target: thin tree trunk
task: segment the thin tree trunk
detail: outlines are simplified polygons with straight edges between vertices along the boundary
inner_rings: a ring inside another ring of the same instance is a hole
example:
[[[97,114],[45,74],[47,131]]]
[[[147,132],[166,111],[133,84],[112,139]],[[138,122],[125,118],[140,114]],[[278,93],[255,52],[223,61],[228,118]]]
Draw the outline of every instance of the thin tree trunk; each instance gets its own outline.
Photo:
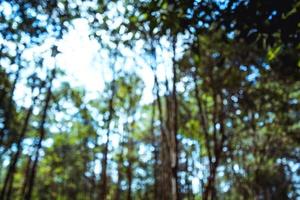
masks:
[[[159,86],[158,79],[155,70],[155,64],[153,63],[151,67],[153,71],[154,75],[154,85],[156,98],[156,102],[158,110],[158,115],[160,123],[160,132],[161,130],[160,139],[161,142],[160,155],[161,164],[160,169],[160,185],[161,187],[159,189],[160,193],[159,195],[160,199],[170,199],[171,197],[171,179],[170,181],[171,174],[170,169],[171,163],[170,156],[171,144],[169,131],[169,127],[167,127],[166,126],[164,118],[164,114],[163,112],[161,98],[159,92],[160,91]],[[155,51],[153,45],[152,47],[152,52],[154,59],[155,62],[156,60],[156,56]],[[171,111],[167,108],[167,112]],[[168,115],[167,119],[169,119],[169,114],[166,115]],[[167,123],[167,126],[169,126],[170,123]],[[167,103],[166,106],[170,106]]]
[[[172,99],[172,112],[173,110],[172,121],[173,126],[172,129],[172,140],[171,159],[172,179],[172,200],[176,200],[180,199],[179,192],[179,185],[177,172],[178,170],[178,141],[177,137],[178,125],[178,110],[177,93],[176,82],[177,84],[176,56],[176,38],[173,38],[173,55],[172,59],[173,65],[173,78]]]
[[[128,188],[127,195],[127,200],[131,200],[132,198],[132,166],[133,162],[131,156],[131,155],[129,155],[128,162],[128,166],[126,171],[127,171]],[[129,141],[129,148],[128,150],[129,154],[130,154],[132,150],[133,152],[132,144],[133,146],[133,143],[131,139]]]
[[[25,199],[25,195],[26,189],[28,186],[28,178],[30,174],[31,164],[32,166],[32,160],[30,155],[28,155],[28,159],[24,175],[24,178],[21,191],[21,195],[23,198],[21,199]]]
[[[17,82],[18,82],[20,74],[20,72],[22,68],[20,65],[16,73],[15,78],[12,85],[11,89],[9,93],[9,97],[7,109],[5,112],[5,121],[4,126],[1,131],[0,134],[0,145],[3,144],[3,139],[5,130],[10,129],[11,127],[10,122],[11,124],[11,119],[13,104],[13,98]]]
[[[33,98],[32,103],[32,104],[27,112],[21,131],[19,138],[17,142],[17,151],[14,155],[9,167],[7,174],[5,178],[4,184],[1,192],[1,196],[4,200],[5,199],[9,200],[11,196],[12,187],[13,187],[14,176],[16,169],[16,165],[21,154],[22,150],[22,142],[25,136],[28,126],[30,118],[32,114],[33,109],[35,105],[36,99],[37,101],[38,96],[37,96]],[[9,188],[8,186],[9,184]]]
[[[215,154],[215,160],[213,163],[208,181],[207,186],[205,189],[204,195],[203,199],[206,200],[210,199],[212,200],[216,199],[216,191],[215,184],[217,171],[222,155],[224,144],[226,138],[225,131],[225,113],[223,103],[222,95],[220,94],[216,94],[216,98],[215,99],[214,104],[218,104],[217,99],[219,95],[221,99],[220,102],[221,107],[219,111],[214,111],[215,113],[219,113],[218,120],[218,121],[220,125],[220,129],[219,134],[220,132],[221,136],[220,140],[215,139],[217,140],[214,141],[215,145],[214,156]],[[218,107],[214,105],[214,109],[218,109]],[[215,122],[213,125],[216,126]]]
[[[121,198],[122,189],[121,187],[121,183],[123,179],[123,175],[122,171],[123,165],[123,140],[120,145],[120,156],[118,160],[118,177],[117,184],[116,193],[114,199],[116,200],[120,200]]]
[[[209,164],[211,167],[212,162],[212,158],[210,146],[209,141],[209,135],[207,125],[208,127],[207,122],[203,109],[200,97],[200,95],[197,82],[197,68],[196,68],[194,73],[193,74],[193,79],[195,87],[195,95],[198,109],[198,113],[199,123],[200,127],[202,127],[202,130],[204,134],[205,142],[205,146],[208,153]]]
[[[52,82],[55,76],[55,69],[53,69],[51,75],[49,82],[50,82],[49,87],[48,87],[45,101],[45,105],[42,114],[42,116],[39,129],[40,135],[40,137],[37,144],[36,152],[31,171],[28,182],[29,183],[28,188],[28,189],[25,194],[25,200],[30,200],[31,198],[32,192],[34,185],[35,178],[38,162],[40,151],[40,150],[42,147],[42,142],[46,134],[44,125],[45,125],[47,114],[48,109],[50,104],[51,96]]]
[[[158,178],[158,158],[159,152],[157,143],[155,133],[155,128],[154,124],[155,120],[155,103],[153,103],[152,105],[152,109],[151,126],[151,130],[150,130],[152,137],[152,145],[154,149],[153,154],[154,163],[153,166],[154,186],[153,190],[154,192],[154,199],[158,199],[158,183],[159,185]]]
[[[156,73],[154,71],[154,80],[156,91],[156,101],[159,113],[160,128],[161,134],[160,133],[161,141],[160,160],[161,160],[160,181],[161,186],[160,191],[160,199],[170,199],[171,192],[170,171],[170,150],[171,146],[169,136],[169,134],[167,134],[167,130],[165,126],[165,122],[163,116],[163,112],[162,107],[161,98],[159,94],[159,84],[158,82]]]
[[[134,142],[132,138],[128,134],[128,152],[127,156],[128,162],[128,166],[126,172],[128,184],[127,196],[126,200],[131,200],[132,198],[132,189],[133,171],[132,166],[135,158],[134,157],[132,154],[132,153],[134,150]],[[128,113],[133,117],[133,121],[129,124],[129,121],[127,122],[128,126],[128,133],[132,133],[134,132],[135,118],[134,119],[135,112],[135,108],[133,108],[130,106],[128,109],[127,113]],[[133,98],[129,97],[129,105],[133,105],[132,104],[132,99]]]
[[[106,141],[103,154],[102,166],[101,177],[101,182],[100,187],[101,185],[100,199],[105,200],[106,200],[107,192],[107,163],[108,147],[110,139],[110,126],[111,122],[114,112],[113,106],[115,93],[115,80],[112,81],[112,85],[111,92],[112,90],[112,95],[109,101],[109,115],[107,121],[107,126]]]

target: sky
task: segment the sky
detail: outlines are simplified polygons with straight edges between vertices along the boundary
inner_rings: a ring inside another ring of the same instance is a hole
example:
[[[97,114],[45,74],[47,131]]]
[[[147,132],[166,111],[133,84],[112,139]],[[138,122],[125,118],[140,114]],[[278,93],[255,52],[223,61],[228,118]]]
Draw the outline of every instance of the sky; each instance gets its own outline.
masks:
[[[60,66],[66,73],[70,84],[75,87],[84,87],[87,91],[88,99],[96,97],[96,95],[104,89],[104,82],[111,81],[112,77],[111,71],[109,68],[109,58],[108,51],[100,47],[99,42],[89,37],[90,31],[87,20],[83,19],[74,20],[74,28],[69,31],[58,44],[58,49],[61,53],[56,58],[58,66]],[[153,99],[152,93],[153,81],[153,74],[150,68],[143,60],[136,57],[135,53],[127,48],[121,51],[126,55],[126,60],[120,61],[120,66],[125,64],[124,69],[130,70],[138,64],[140,66],[135,69],[145,83],[145,87],[142,101],[145,103],[150,103]],[[141,45],[137,47],[137,51],[143,47]]]
[[[109,62],[112,58],[109,58],[109,52],[101,47],[98,41],[89,37],[90,31],[87,19],[78,19],[73,21],[74,27],[70,29],[68,33],[64,36],[62,40],[57,43],[58,49],[61,53],[56,58],[57,65],[65,71],[70,84],[75,87],[83,87],[88,91],[87,96],[88,99],[96,97],[104,88],[104,82],[111,81],[112,77],[111,71],[109,68]],[[141,102],[145,104],[151,103],[154,97],[152,93],[154,81],[154,74],[146,60],[140,55],[144,54],[143,49],[144,43],[139,40],[133,50],[123,46],[119,48],[125,58],[122,60],[116,61],[115,67],[121,66],[123,70],[134,71],[141,77],[145,86]],[[168,49],[170,45],[166,38],[162,38],[161,42],[163,49],[157,47],[157,72],[158,80],[163,81],[163,80],[172,78],[172,54]],[[109,40],[109,35],[105,35],[100,39]],[[183,88],[179,82],[178,87],[178,91],[183,90]]]

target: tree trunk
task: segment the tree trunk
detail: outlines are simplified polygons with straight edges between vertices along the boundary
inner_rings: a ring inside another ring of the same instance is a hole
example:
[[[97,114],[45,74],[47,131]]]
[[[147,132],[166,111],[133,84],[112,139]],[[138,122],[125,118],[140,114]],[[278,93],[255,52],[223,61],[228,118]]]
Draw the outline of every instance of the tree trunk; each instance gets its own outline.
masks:
[[[160,180],[159,178],[160,187],[158,188],[159,192],[159,196],[158,199],[171,199],[172,194],[171,189],[172,191],[171,178],[171,163],[170,154],[171,148],[170,133],[169,128],[170,130],[170,123],[166,123],[164,119],[164,115],[162,105],[161,98],[159,93],[160,89],[158,79],[155,70],[156,66],[153,62],[151,65],[154,75],[154,87],[156,98],[156,102],[158,110],[158,115],[160,123],[160,148],[159,155],[161,162],[159,173],[160,173]],[[156,60],[156,56],[154,48],[152,44],[152,52],[154,59],[154,63]],[[169,118],[170,118],[169,114],[171,109],[167,109],[167,122],[169,122]],[[165,106],[170,106],[167,101]],[[168,85],[167,81],[165,84]],[[168,101],[167,96],[166,99]]]
[[[173,125],[171,133],[172,133],[171,138],[171,155],[170,153],[171,158],[172,184],[172,200],[176,200],[180,199],[179,194],[178,177],[177,173],[178,169],[178,141],[177,137],[178,125],[178,110],[177,93],[176,82],[177,84],[176,56],[176,38],[173,38],[173,55],[172,59],[173,65],[173,78],[172,99],[172,109],[173,113],[172,116],[172,123]]]
[[[10,130],[11,128],[11,119],[13,104],[13,98],[17,82],[18,82],[20,74],[20,72],[22,68],[20,65],[18,69],[16,72],[15,78],[12,85],[11,89],[9,93],[9,98],[7,108],[7,110],[5,110],[5,119],[4,126],[1,131],[0,134],[0,145],[3,144],[3,139],[5,131],[6,130]],[[16,56],[19,57],[19,56],[20,55]]]
[[[126,172],[127,170],[128,189],[127,194],[127,200],[131,200],[132,198],[132,160],[129,156],[128,162],[128,166]],[[127,151],[130,152],[130,151],[131,150]],[[130,143],[132,142],[128,142]],[[130,145],[132,144],[128,144]]]
[[[158,177],[158,158],[159,152],[157,143],[156,139],[157,140],[155,133],[155,128],[154,124],[155,120],[155,103],[153,103],[152,105],[152,109],[151,126],[151,130],[150,130],[152,138],[152,145],[154,149],[153,154],[154,163],[153,166],[154,186],[153,190],[154,194],[154,199],[158,199],[158,184],[159,186]]]
[[[37,144],[36,152],[31,171],[29,177],[28,184],[29,182],[28,189],[25,194],[25,200],[30,200],[31,198],[32,192],[34,185],[35,178],[38,162],[40,151],[40,150],[42,147],[42,142],[46,134],[44,125],[45,125],[47,114],[48,109],[50,104],[51,96],[52,82],[55,76],[55,69],[53,69],[52,72],[49,82],[50,82],[49,87],[48,87],[45,101],[45,105],[42,114],[42,116],[39,129],[40,135],[40,137]]]
[[[24,178],[21,191],[21,195],[23,198],[21,199],[25,199],[25,195],[26,189],[28,186],[28,178],[29,176],[32,163],[32,160],[30,155],[28,155],[28,159],[26,167],[24,174]]]
[[[110,138],[110,126],[111,122],[114,112],[113,106],[115,93],[115,80],[113,80],[111,84],[113,85],[111,87],[112,95],[109,101],[109,115],[107,121],[107,126],[106,141],[103,154],[102,166],[101,177],[100,192],[100,199],[102,200],[106,200],[107,192],[107,161],[108,149]]]
[[[218,120],[216,118],[213,124],[215,128],[217,120],[219,122],[220,126],[220,128],[219,132],[221,136],[220,140],[216,137],[214,141],[214,153],[215,161],[214,161],[210,170],[210,174],[207,185],[205,188],[204,195],[203,199],[206,200],[210,199],[212,200],[216,199],[216,193],[215,184],[217,171],[222,155],[224,144],[226,138],[225,131],[225,112],[223,107],[223,103],[222,94],[221,93],[217,94],[216,93],[214,100],[214,104],[218,104],[218,97],[220,97],[220,110],[214,110],[215,113],[219,113],[218,116],[214,116],[219,118],[218,119]],[[214,106],[214,109],[218,109],[218,106]]]
[[[27,112],[19,137],[17,143],[17,151],[14,155],[10,164],[9,167],[7,174],[5,178],[4,184],[1,192],[1,196],[4,200],[5,199],[9,200],[10,198],[13,185],[15,170],[16,172],[16,165],[19,158],[22,152],[22,145],[21,145],[26,133],[28,126],[30,118],[32,114],[33,109],[38,96],[37,96],[33,98],[32,103],[32,104]],[[9,184],[9,188],[8,186]]]
[[[118,175],[117,186],[115,195],[114,199],[116,200],[120,200],[121,198],[122,189],[121,187],[121,183],[123,179],[123,175],[122,171],[123,165],[123,140],[120,145],[120,156],[118,160]]]

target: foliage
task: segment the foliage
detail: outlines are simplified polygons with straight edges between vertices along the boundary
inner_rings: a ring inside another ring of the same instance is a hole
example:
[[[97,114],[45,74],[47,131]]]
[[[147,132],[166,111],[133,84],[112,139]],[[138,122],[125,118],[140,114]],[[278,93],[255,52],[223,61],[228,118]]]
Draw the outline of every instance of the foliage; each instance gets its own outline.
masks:
[[[300,148],[300,91],[299,1],[293,0],[281,1],[229,0],[177,1],[162,0],[156,1],[93,1],[53,0],[47,1],[0,1],[0,199],[6,200],[13,199],[171,199],[296,199],[300,197]],[[112,77],[103,81],[104,89],[91,97],[85,87],[76,87],[66,81],[69,76],[64,70],[67,66],[58,66],[57,60],[62,50],[58,46],[75,23],[76,19],[85,19],[89,26],[90,36],[101,45],[101,51],[108,52],[107,68]],[[28,56],[28,52],[40,48],[47,44],[45,52],[38,51],[32,56]],[[154,87],[149,102],[145,100],[148,87]]]

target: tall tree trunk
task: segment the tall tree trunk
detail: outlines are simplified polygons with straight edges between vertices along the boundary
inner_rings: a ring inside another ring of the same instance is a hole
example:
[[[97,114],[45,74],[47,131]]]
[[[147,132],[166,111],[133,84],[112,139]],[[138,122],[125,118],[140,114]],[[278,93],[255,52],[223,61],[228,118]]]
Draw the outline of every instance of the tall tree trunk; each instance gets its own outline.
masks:
[[[205,188],[204,195],[203,199],[206,200],[210,199],[212,200],[216,199],[216,190],[215,185],[217,170],[218,167],[222,156],[222,153],[226,137],[225,132],[225,113],[223,104],[223,100],[221,92],[220,93],[216,93],[214,100],[214,104],[218,104],[218,97],[220,97],[220,108],[219,110],[218,106],[214,106],[214,109],[218,109],[214,111],[218,116],[215,117],[218,119],[216,119],[213,124],[215,128],[216,124],[217,120],[218,121],[220,125],[220,131],[219,129],[220,137],[222,138],[218,139],[217,136],[214,141],[214,155],[215,159],[210,170],[210,174],[208,180],[207,186]]]
[[[14,176],[16,169],[16,165],[20,156],[22,152],[22,142],[25,136],[28,126],[30,118],[32,114],[33,109],[35,105],[36,99],[37,101],[38,96],[35,96],[32,100],[32,104],[28,110],[18,139],[17,144],[17,152],[15,153],[9,166],[8,172],[7,172],[4,183],[1,193],[1,197],[4,199],[10,200],[12,188],[13,186]]]
[[[204,189],[203,198],[205,200],[207,200],[209,195],[210,195],[212,188],[212,182],[214,178],[215,170],[214,162],[212,160],[212,151],[210,143],[210,139],[208,130],[208,126],[206,118],[207,118],[205,115],[200,97],[197,81],[197,68],[196,68],[193,74],[193,79],[195,87],[195,94],[198,110],[198,119],[200,127],[202,127],[202,130],[204,134],[205,146],[206,150],[208,154],[209,168],[209,177],[207,185]],[[213,140],[215,146],[216,144],[216,137],[213,137]],[[215,123],[212,124],[215,126],[215,124]],[[214,131],[215,129],[215,128],[214,126]],[[216,136],[216,134],[213,135]]]
[[[134,157],[132,153],[134,150],[134,142],[131,136],[129,134],[128,136],[128,149],[127,156],[128,166],[126,170],[126,174],[128,183],[127,198],[125,199],[130,200],[132,199],[132,189],[133,171],[132,166],[135,158]],[[129,97],[129,105],[130,105],[127,112],[131,116],[133,117],[133,121],[130,123],[131,122],[127,121],[128,126],[127,131],[128,134],[134,132],[135,118],[134,119],[135,112],[135,108],[133,108],[131,107],[132,103],[132,97]]]
[[[212,164],[212,159],[210,143],[209,143],[210,141],[208,129],[207,119],[203,110],[202,102],[201,102],[199,90],[197,82],[197,67],[193,73],[193,80],[195,89],[195,94],[198,110],[198,121],[201,128],[202,126],[202,130],[204,134],[205,143],[205,147],[208,154],[209,163],[210,169]]]
[[[115,195],[114,200],[120,200],[121,198],[122,189],[121,187],[121,183],[123,179],[123,174],[122,170],[123,166],[123,140],[120,145],[120,154],[119,154],[120,156],[118,160],[118,173],[117,186]]]
[[[159,113],[158,113],[160,124],[160,147],[160,158],[161,162],[160,171],[160,182],[159,180],[161,187],[159,188],[160,194],[160,198],[158,199],[170,199],[171,193],[170,171],[170,149],[171,147],[170,140],[167,128],[166,129],[163,113],[162,107],[161,98],[159,94],[159,84],[158,82],[156,73],[154,71],[154,81],[155,85],[154,86],[156,89],[156,101]]]
[[[161,99],[160,94],[159,95],[160,88],[156,72],[156,65],[154,62],[156,62],[156,57],[155,50],[152,43],[152,54],[154,59],[153,63],[151,63],[151,67],[153,71],[154,75],[154,87],[156,99],[156,102],[158,110],[158,116],[160,123],[160,147],[159,156],[161,161],[160,172],[160,181],[159,179],[160,186],[158,190],[160,191],[158,200],[159,199],[171,199],[171,189],[172,187],[170,178],[171,176],[171,172],[170,168],[171,164],[170,154],[171,148],[170,134],[169,127],[170,123],[165,124],[164,116]],[[167,115],[167,120],[169,120],[169,112]],[[172,109],[167,109],[167,113],[168,112]],[[169,106],[167,102],[166,106]],[[167,101],[167,96],[166,99]]]
[[[32,166],[32,160],[30,155],[28,155],[28,158],[26,168],[24,174],[24,178],[21,190],[21,195],[23,198],[21,199],[25,199],[25,195],[26,189],[28,186],[28,178],[30,174],[31,164]]]
[[[46,134],[44,125],[45,125],[47,114],[47,113],[50,103],[51,98],[52,82],[55,76],[55,69],[53,69],[51,75],[49,82],[50,82],[47,91],[44,108],[42,112],[42,116],[39,128],[40,136],[39,140],[38,141],[35,155],[31,171],[29,177],[28,184],[29,182],[28,189],[25,194],[25,200],[30,200],[31,198],[32,192],[34,185],[35,178],[38,162],[40,151],[40,150],[42,147],[42,142],[45,137]]]
[[[5,132],[5,130],[9,130],[10,132],[11,126],[11,119],[13,108],[13,98],[16,86],[18,81],[19,81],[20,71],[21,71],[23,67],[19,66],[18,70],[16,72],[15,78],[12,84],[12,86],[9,92],[9,98],[7,108],[4,113],[5,115],[5,119],[3,128],[1,129],[0,136],[0,145],[4,144],[3,143],[3,139]]]
[[[129,155],[128,162],[128,166],[126,172],[128,183],[127,198],[125,199],[130,200],[132,199],[132,174],[133,176],[132,170],[132,166],[133,162],[131,156],[131,155]],[[129,154],[130,154],[132,150],[133,151],[132,147],[133,143],[132,145],[132,141],[130,138],[129,144],[129,148],[128,150]]]
[[[109,115],[107,121],[107,126],[106,141],[103,154],[102,167],[101,175],[100,194],[100,199],[105,200],[106,200],[107,196],[107,161],[108,149],[110,138],[110,127],[111,121],[113,117],[114,111],[113,107],[115,92],[115,80],[113,80],[111,84],[112,84],[111,89],[112,95],[109,101]]]
[[[179,194],[179,188],[178,184],[179,184],[177,172],[178,170],[178,141],[177,137],[178,125],[178,112],[177,91],[176,85],[177,81],[177,74],[176,65],[177,67],[176,60],[176,39],[174,36],[173,41],[173,55],[172,59],[173,65],[173,78],[172,99],[172,110],[173,112],[172,116],[172,120],[173,128],[172,126],[171,145],[171,156],[170,154],[171,160],[172,181],[172,200],[176,200],[180,199]]]
[[[158,159],[159,151],[157,143],[157,138],[155,134],[155,128],[154,124],[155,120],[155,103],[153,103],[152,106],[151,127],[150,132],[151,132],[152,140],[152,145],[154,149],[153,154],[154,163],[153,166],[154,186],[153,190],[154,194],[154,199],[158,199],[158,188],[159,184],[158,177]]]

